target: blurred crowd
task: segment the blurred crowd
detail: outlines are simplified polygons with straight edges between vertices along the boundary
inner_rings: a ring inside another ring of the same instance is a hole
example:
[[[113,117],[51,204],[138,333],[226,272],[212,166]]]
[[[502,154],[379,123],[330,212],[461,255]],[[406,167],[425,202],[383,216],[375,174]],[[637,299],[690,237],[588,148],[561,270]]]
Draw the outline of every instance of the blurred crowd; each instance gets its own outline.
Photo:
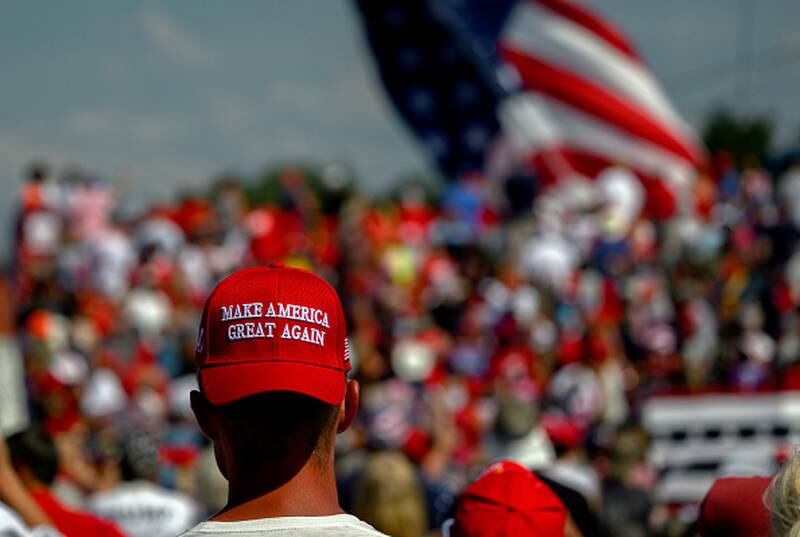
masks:
[[[22,431],[9,439],[11,459],[42,508],[81,512],[114,525],[104,533],[148,537],[175,535],[224,506],[227,486],[189,410],[188,392],[196,387],[193,361],[200,308],[216,281],[239,267],[278,260],[317,272],[337,287],[346,310],[354,375],[362,385],[362,401],[356,425],[337,439],[337,475],[342,505],[380,530],[398,537],[419,537],[439,528],[453,513],[455,498],[491,461],[512,460],[532,470],[563,499],[583,536],[673,534],[670,506],[655,505],[651,493],[659,475],[646,460],[648,437],[638,420],[642,402],[654,393],[751,392],[800,388],[800,248],[800,166],[773,176],[753,162],[736,163],[728,155],[717,155],[713,167],[677,196],[660,184],[645,184],[625,168],[609,168],[593,181],[571,179],[541,192],[533,177],[519,176],[500,183],[475,175],[433,190],[420,183],[407,185],[377,201],[360,193],[345,169],[332,164],[313,174],[287,166],[258,193],[253,183],[221,178],[209,190],[127,212],[110,184],[80,171],[58,174],[43,164],[34,164],[27,173],[18,204],[7,279],[1,289],[8,315],[0,318],[2,425]],[[11,373],[16,355],[25,375]]]

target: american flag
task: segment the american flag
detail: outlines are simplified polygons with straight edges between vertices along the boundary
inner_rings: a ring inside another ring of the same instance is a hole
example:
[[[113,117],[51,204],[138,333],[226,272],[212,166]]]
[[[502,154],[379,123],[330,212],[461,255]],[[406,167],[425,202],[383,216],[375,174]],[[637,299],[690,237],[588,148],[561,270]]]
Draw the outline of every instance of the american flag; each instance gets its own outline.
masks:
[[[492,151],[499,146],[511,147],[517,165],[531,169],[547,184],[576,173],[591,178],[612,164],[626,165],[643,178],[657,178],[673,189],[686,189],[705,156],[693,133],[673,108],[641,58],[621,32],[585,7],[566,0],[357,0],[369,43],[388,94],[403,118],[412,128],[445,175],[453,179],[467,172],[484,171]]]

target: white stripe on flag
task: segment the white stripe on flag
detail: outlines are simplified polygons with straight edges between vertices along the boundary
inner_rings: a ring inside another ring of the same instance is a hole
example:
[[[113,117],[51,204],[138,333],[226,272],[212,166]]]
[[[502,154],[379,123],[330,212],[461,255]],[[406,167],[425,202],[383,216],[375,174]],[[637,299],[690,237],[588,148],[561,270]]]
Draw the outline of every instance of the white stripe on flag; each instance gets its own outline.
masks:
[[[577,24],[531,2],[517,2],[501,37],[502,41],[529,55],[594,82],[637,106],[654,118],[662,121],[685,136],[693,137],[689,128],[674,110],[646,68],[626,56],[592,33]]]
[[[516,149],[529,155],[560,147],[576,149],[603,156],[612,161],[623,163],[645,174],[657,176],[668,182],[682,198],[694,177],[694,171],[686,161],[663,149],[639,138],[633,137],[615,127],[548,97],[529,92],[511,96],[501,104],[499,116],[505,132],[509,135]]]

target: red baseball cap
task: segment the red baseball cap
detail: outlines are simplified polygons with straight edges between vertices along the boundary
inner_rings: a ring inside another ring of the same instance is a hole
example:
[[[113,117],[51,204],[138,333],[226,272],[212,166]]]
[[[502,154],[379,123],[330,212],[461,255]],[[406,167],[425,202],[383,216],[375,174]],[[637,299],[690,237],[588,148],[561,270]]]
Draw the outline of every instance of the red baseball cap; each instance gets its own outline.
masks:
[[[714,483],[701,504],[698,522],[700,535],[707,537],[723,536],[728,537],[749,537],[770,535],[770,513],[764,502],[764,496],[773,478],[764,476],[744,477],[729,477],[717,479]]]
[[[267,267],[254,267],[238,271],[221,281],[207,298],[201,319],[196,350],[196,358],[202,391],[212,404],[220,405],[263,392],[286,391],[304,394],[332,405],[340,404],[345,394],[346,373],[350,368],[344,315],[338,295],[332,286],[309,271],[286,267],[281,263],[274,263]]]
[[[567,520],[567,509],[557,496],[531,472],[517,463],[502,461],[492,465],[474,482],[463,491],[457,502],[455,520],[451,533],[455,537],[497,537],[510,535],[541,536],[563,536]]]

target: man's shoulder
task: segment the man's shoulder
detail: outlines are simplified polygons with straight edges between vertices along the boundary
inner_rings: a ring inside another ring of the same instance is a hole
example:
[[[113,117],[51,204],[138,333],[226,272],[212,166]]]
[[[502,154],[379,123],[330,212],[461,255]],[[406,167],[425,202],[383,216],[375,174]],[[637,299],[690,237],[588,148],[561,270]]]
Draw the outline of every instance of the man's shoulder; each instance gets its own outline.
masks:
[[[268,535],[274,537],[295,536],[318,537],[388,537],[376,529],[352,515],[341,514],[326,516],[304,517],[282,517],[258,519],[236,522],[219,522],[211,521],[201,523],[184,533],[181,537],[204,537],[223,534],[227,537],[254,537],[262,535]]]

